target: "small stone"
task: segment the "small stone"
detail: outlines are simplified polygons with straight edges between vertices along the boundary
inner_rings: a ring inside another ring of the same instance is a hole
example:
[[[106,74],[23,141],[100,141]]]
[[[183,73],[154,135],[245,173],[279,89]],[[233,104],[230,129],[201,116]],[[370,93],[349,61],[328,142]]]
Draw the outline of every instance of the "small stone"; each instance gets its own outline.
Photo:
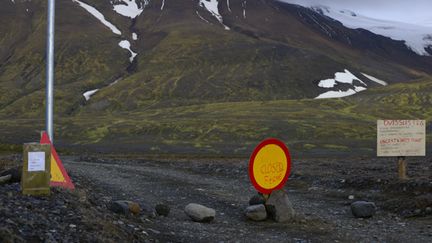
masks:
[[[7,183],[11,180],[12,176],[13,175],[8,174],[10,175],[1,176],[0,179],[0,185],[6,184]]]
[[[134,202],[129,202],[128,206],[129,208],[129,210],[132,214],[137,215],[141,212],[141,208],[139,204]]]
[[[426,207],[425,211],[427,214],[431,214],[432,212],[432,208],[430,207]]]
[[[164,216],[167,217],[169,215],[170,211],[170,207],[168,205],[162,204],[160,203],[155,206],[155,209],[158,215]]]
[[[149,228],[147,230],[155,234],[160,234],[161,232],[160,231]]]
[[[257,205],[253,205],[246,208],[246,210],[245,214],[250,220],[257,221],[262,221],[266,219],[267,218],[267,214],[265,206],[263,204],[259,204]]]
[[[276,190],[271,193],[270,196],[265,205],[267,212],[270,217],[271,218],[277,222],[287,222],[295,219],[296,214],[294,210],[286,192],[282,190]]]
[[[354,195],[349,195],[348,198],[349,200],[353,200],[355,198]]]
[[[115,201],[111,203],[110,208],[110,210],[114,212],[115,213],[127,215],[131,213],[135,215],[139,214],[141,212],[141,208],[139,204],[135,202],[130,201],[118,200],[120,201]]]
[[[351,210],[354,217],[359,218],[369,218],[373,216],[376,212],[376,207],[375,203],[371,202],[361,201],[356,201],[351,204]]]
[[[193,203],[191,203],[186,206],[184,210],[187,215],[194,221],[199,222],[210,222],[215,218],[216,212],[214,209],[206,207],[202,205]]]
[[[8,182],[13,183],[19,183],[21,180],[22,170],[22,166],[16,166],[16,167],[0,172],[0,176],[12,175],[11,176],[11,180]]]
[[[250,206],[254,205],[265,204],[266,200],[262,194],[257,194],[250,198],[249,203]]]
[[[76,225],[72,224],[70,224],[69,227],[72,228],[76,228]]]

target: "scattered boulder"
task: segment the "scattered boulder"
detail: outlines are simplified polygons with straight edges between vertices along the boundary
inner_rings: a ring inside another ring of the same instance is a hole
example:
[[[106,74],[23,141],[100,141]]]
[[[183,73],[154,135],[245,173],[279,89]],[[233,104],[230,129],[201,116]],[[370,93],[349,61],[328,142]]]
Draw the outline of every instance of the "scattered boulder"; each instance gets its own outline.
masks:
[[[202,205],[193,203],[191,203],[186,206],[184,210],[187,215],[194,221],[199,222],[210,222],[215,218],[216,212],[214,209],[206,207]]]
[[[170,211],[170,207],[168,205],[160,203],[155,206],[155,209],[158,215],[167,217],[169,215]]]
[[[11,175],[11,178],[10,183],[20,183],[21,181],[22,170],[22,166],[16,166],[16,167],[5,170],[1,172],[0,173],[0,177],[6,176],[7,175]]]
[[[268,214],[270,218],[271,218],[277,222],[286,222],[294,220],[296,215],[295,210],[294,210],[286,192],[283,190],[276,190],[271,193],[269,199],[266,201],[265,206]]]
[[[251,197],[249,201],[249,205],[254,205],[265,204],[266,200],[262,194],[257,194],[252,197]]]
[[[356,201],[351,204],[351,210],[354,217],[359,218],[369,218],[373,216],[376,212],[376,207],[375,203],[371,202],[361,201]]]
[[[135,202],[123,200],[119,200],[111,203],[110,208],[110,210],[114,212],[115,213],[127,215],[131,214],[136,215],[137,215],[141,212],[141,208],[139,204]]]
[[[7,183],[11,180],[12,176],[9,174],[10,175],[1,176],[0,179],[0,185],[6,184]]]
[[[259,205],[253,205],[246,208],[246,212],[245,213],[247,217],[251,220],[256,221],[262,221],[267,219],[267,213],[265,205],[261,204],[257,204]]]

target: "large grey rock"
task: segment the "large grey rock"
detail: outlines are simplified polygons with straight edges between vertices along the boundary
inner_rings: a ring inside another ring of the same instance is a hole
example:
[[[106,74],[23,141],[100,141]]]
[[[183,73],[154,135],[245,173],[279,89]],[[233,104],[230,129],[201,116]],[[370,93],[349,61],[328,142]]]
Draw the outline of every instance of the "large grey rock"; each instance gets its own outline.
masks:
[[[265,207],[264,204],[259,204],[257,205],[253,205],[246,208],[246,212],[245,213],[247,217],[251,220],[256,221],[262,221],[267,219],[267,212]]]
[[[269,198],[266,202],[265,206],[268,214],[270,218],[271,218],[277,222],[286,222],[294,220],[296,215],[295,210],[294,210],[286,192],[282,190],[277,190],[272,192]]]
[[[351,204],[351,210],[354,217],[359,218],[368,218],[373,216],[376,212],[376,205],[372,202],[360,201],[356,201]]]
[[[216,212],[214,209],[206,207],[202,205],[193,203],[191,203],[186,206],[184,210],[187,215],[194,221],[199,222],[210,222],[215,218]]]

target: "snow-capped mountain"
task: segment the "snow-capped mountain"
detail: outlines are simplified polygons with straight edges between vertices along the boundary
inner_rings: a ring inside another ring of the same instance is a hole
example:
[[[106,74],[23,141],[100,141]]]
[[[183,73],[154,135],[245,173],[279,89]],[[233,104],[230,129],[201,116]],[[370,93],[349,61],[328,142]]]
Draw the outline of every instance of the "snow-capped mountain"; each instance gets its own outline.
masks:
[[[353,10],[331,7],[319,4],[316,4],[316,1],[284,0],[279,1],[300,5],[311,9],[330,18],[341,22],[345,26],[352,29],[356,29],[360,28],[368,30],[376,34],[392,38],[392,39],[404,41],[407,46],[413,51],[420,55],[431,55],[432,53],[430,49],[432,46],[432,22],[426,21],[421,21],[416,24],[410,23],[406,23],[393,20],[379,19],[366,16],[357,13]]]
[[[66,0],[57,2],[56,39],[57,87],[63,103],[59,111],[68,114],[82,110],[135,110],[157,102],[177,103],[188,102],[213,102],[341,97],[366,92],[373,87],[400,82],[431,75],[432,57],[414,54],[403,42],[374,33],[374,28],[383,33],[404,35],[407,45],[419,54],[426,54],[427,49],[420,50],[422,45],[430,41],[426,38],[420,43],[418,25],[373,19],[355,12],[324,7],[294,5],[274,0]],[[0,42],[0,78],[1,88],[0,107],[14,113],[24,107],[22,103],[33,103],[37,93],[44,90],[40,81],[43,71],[40,64],[44,61],[45,37],[44,22],[46,0],[16,0],[0,2]],[[427,19],[422,19],[424,29],[428,30]],[[359,26],[369,27],[368,31],[356,28]]]
[[[371,135],[376,119],[401,119],[422,118],[424,114],[430,114],[432,69],[432,57],[411,51],[404,40],[398,40],[341,22],[329,15],[339,15],[355,23],[364,21],[376,27],[376,16],[369,16],[354,8],[313,8],[273,0],[56,0],[55,73],[55,95],[56,133],[67,143],[79,145],[93,143],[106,144],[120,150],[184,152],[198,150],[208,152],[232,150],[246,151],[247,147],[266,136],[284,136],[298,148],[316,146],[318,141],[324,141],[326,148],[329,140],[337,141],[337,147],[356,147],[360,144],[373,143],[375,138]],[[45,87],[46,0],[6,0],[0,2],[0,117],[3,122],[1,142],[13,142],[17,144],[34,139],[35,130],[43,127]],[[430,26],[430,18],[426,17],[397,27]],[[387,25],[393,26],[395,20],[388,20]]]

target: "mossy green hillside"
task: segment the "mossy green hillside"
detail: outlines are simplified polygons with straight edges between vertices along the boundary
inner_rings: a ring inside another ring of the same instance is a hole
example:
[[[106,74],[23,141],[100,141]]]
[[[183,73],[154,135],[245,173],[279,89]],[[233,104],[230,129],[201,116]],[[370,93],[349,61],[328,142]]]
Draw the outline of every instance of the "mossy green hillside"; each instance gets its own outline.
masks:
[[[277,137],[286,142],[295,153],[321,154],[331,151],[361,155],[372,155],[376,146],[376,120],[381,119],[424,119],[430,121],[432,117],[431,98],[432,83],[428,79],[417,82],[372,89],[348,98],[324,100],[294,100],[230,102],[158,108],[150,108],[146,110],[127,113],[115,112],[108,114],[101,112],[82,112],[73,117],[59,117],[56,121],[56,131],[59,143],[100,149],[105,152],[178,153],[202,153],[247,155],[258,142],[268,137]],[[20,129],[20,138],[36,133],[36,129],[43,129],[43,125],[32,126],[28,120],[22,119],[10,124],[3,120],[1,132],[9,136],[3,129]],[[427,126],[428,133],[432,130],[431,126]],[[428,134],[428,141],[432,138]]]
[[[63,114],[69,114],[78,108],[84,100],[82,94],[86,91],[110,84],[118,77],[126,73],[126,68],[130,65],[127,51],[118,47],[119,37],[117,37],[95,19],[87,17],[88,13],[82,9],[76,7],[72,1],[66,1],[61,3],[57,10],[55,57],[56,62],[55,83],[57,105],[56,112]],[[2,61],[0,68],[0,107],[2,116],[19,116],[34,117],[43,113],[43,108],[45,85],[45,70],[46,24],[45,1],[34,1],[28,6],[21,6],[25,3],[20,3],[17,7],[11,8],[4,12],[17,14],[12,19],[11,24],[3,26],[0,41],[5,44],[0,49]],[[10,39],[15,40],[12,44]],[[26,11],[25,7],[31,10]]]

